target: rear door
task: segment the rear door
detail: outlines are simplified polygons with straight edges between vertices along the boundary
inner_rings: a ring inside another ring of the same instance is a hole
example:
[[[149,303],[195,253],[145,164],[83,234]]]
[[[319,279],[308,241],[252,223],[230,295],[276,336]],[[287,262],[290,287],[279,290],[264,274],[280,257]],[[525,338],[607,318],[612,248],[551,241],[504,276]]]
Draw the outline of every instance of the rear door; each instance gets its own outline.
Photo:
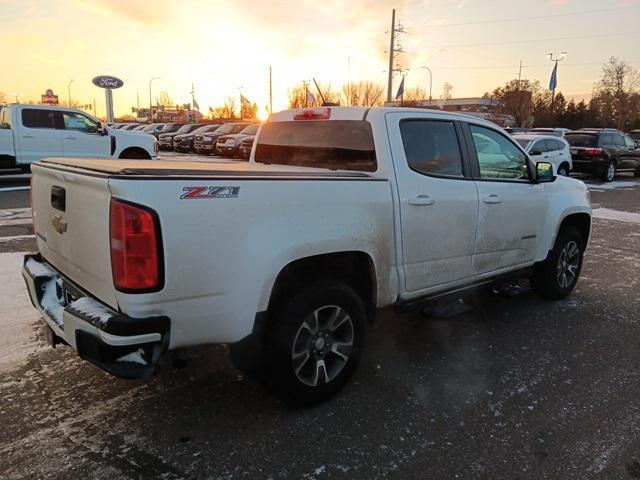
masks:
[[[32,201],[34,216],[34,226],[38,248],[45,259],[71,280],[112,307],[116,308],[115,292],[112,281],[109,238],[110,196],[107,177],[94,174],[90,176],[70,171],[63,171],[35,164],[32,168]]]
[[[469,166],[460,126],[457,121],[429,119],[428,114],[414,113],[389,113],[386,117],[400,204],[402,256],[406,292],[420,293],[426,290],[468,278],[471,270],[471,262],[474,246],[478,209],[478,198],[475,184],[470,178]]]
[[[635,142],[629,135],[625,135],[626,151],[625,156],[630,168],[634,169],[636,172],[640,173],[640,148]]]
[[[527,155],[517,146],[509,136],[497,130],[483,125],[465,124],[465,129],[471,153],[472,165],[479,198],[478,225],[472,264],[472,274],[480,275],[529,264],[534,260],[537,243],[543,224],[546,201],[544,185],[531,183]]]
[[[98,122],[91,118],[78,112],[66,111],[61,111],[62,121],[64,127],[63,136],[63,152],[65,157],[89,157],[106,158],[110,157],[110,136],[98,133],[99,126]]]
[[[63,152],[62,147],[62,131],[56,128],[56,110],[28,108],[23,108],[20,113],[20,118],[18,121],[20,124],[17,137],[17,157],[20,163],[31,163],[49,157],[62,156]]]

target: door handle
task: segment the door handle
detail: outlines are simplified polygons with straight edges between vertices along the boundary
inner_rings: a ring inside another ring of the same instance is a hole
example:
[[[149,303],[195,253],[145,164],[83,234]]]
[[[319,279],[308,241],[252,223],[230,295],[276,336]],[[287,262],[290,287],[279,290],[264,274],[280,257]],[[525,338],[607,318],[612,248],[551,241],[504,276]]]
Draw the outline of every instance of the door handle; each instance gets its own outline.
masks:
[[[34,138],[34,136],[32,135],[22,135],[22,138]]]
[[[548,159],[549,158],[547,154],[546,156],[542,157],[545,159]]]
[[[436,202],[433,198],[428,195],[419,195],[416,197],[410,198],[408,201],[409,205],[422,206],[432,205]]]
[[[74,140],[78,137],[72,136],[66,136],[65,139]]]
[[[501,197],[497,194],[488,194],[483,197],[483,202],[486,203],[500,203],[502,202]]]

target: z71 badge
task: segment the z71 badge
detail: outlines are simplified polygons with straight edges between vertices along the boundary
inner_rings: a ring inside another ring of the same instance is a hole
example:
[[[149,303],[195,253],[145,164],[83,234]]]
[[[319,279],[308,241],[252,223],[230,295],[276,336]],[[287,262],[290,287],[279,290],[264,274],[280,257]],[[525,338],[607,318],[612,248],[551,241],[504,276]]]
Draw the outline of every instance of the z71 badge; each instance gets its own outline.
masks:
[[[183,187],[182,191],[185,192],[180,197],[180,199],[204,199],[227,198],[237,198],[239,193],[240,187],[238,186],[193,186],[189,187]]]

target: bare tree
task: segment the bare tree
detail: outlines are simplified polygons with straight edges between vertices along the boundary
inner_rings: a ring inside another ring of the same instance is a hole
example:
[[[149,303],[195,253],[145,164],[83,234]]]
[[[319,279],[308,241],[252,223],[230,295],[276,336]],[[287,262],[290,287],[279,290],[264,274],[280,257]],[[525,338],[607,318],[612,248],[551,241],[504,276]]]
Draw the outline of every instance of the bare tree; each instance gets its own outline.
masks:
[[[425,89],[419,86],[415,86],[417,87],[410,88],[405,91],[403,98],[403,102],[415,102],[423,100],[428,99],[428,95]]]
[[[452,98],[453,85],[448,82],[445,82],[443,86],[443,95],[442,93],[441,99],[447,100]]]
[[[0,91],[0,104],[6,103],[7,99],[6,94]]]
[[[289,90],[289,108],[295,108],[316,107],[322,105],[322,98],[316,87],[313,83],[304,82],[295,86]],[[325,84],[319,83],[320,90],[326,102],[331,102],[338,103],[339,99],[338,93],[332,89],[331,84]]]
[[[350,82],[343,85],[340,94],[340,103],[347,106],[379,106],[383,104],[384,89],[380,86],[370,81],[360,81],[358,82]]]
[[[235,97],[228,97],[222,106],[217,107],[213,108],[212,114],[213,118],[222,119],[235,119],[237,114],[237,103]]]
[[[603,119],[610,121],[619,129],[624,129],[628,123],[635,121],[639,115],[640,102],[637,90],[640,80],[640,74],[625,61],[612,56],[607,63],[603,65],[601,78],[598,84],[598,89],[593,101]]]
[[[169,96],[167,92],[163,91],[162,90],[157,98],[157,102],[159,106],[166,107],[171,107],[175,104],[174,103],[170,96]]]

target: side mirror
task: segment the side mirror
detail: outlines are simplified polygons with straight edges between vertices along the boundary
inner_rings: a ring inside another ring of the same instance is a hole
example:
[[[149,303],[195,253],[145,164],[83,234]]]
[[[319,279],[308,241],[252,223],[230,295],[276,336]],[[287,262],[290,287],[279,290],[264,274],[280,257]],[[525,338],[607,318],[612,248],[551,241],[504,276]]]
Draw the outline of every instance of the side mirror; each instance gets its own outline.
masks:
[[[536,183],[549,183],[555,181],[556,177],[552,164],[548,162],[540,162],[536,164]]]
[[[529,152],[530,157],[531,156],[537,156],[542,155],[542,152],[538,150],[533,150]]]
[[[108,134],[108,130],[105,124],[101,122],[100,122],[98,126],[97,133],[103,136],[107,135]]]

